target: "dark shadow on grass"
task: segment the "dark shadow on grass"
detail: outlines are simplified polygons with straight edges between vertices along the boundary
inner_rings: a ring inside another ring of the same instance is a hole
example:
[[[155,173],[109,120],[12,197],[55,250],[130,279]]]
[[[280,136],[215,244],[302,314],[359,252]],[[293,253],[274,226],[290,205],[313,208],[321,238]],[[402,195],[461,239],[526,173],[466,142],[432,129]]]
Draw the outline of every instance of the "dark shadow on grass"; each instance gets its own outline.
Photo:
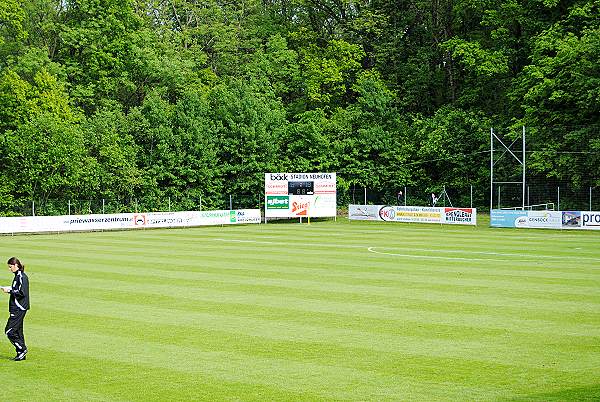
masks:
[[[556,392],[541,393],[537,394],[525,395],[518,397],[502,399],[504,401],[600,401],[600,385],[591,385],[593,386],[566,389]]]

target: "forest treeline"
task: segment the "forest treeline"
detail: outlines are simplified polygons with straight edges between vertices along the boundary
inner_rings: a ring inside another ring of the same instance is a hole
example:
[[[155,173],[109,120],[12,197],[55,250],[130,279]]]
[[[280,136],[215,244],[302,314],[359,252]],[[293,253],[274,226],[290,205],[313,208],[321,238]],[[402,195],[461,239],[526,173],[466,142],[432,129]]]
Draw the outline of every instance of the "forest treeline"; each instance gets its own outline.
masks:
[[[225,194],[261,194],[265,171],[337,172],[340,192],[352,187],[388,188],[474,185],[485,198],[489,181],[490,126],[508,139],[515,138],[527,127],[528,173],[532,177],[557,180],[575,187],[600,186],[600,1],[520,0],[3,0],[0,4],[0,212],[9,213],[24,200],[71,199],[144,199],[202,197],[204,205],[218,204]]]

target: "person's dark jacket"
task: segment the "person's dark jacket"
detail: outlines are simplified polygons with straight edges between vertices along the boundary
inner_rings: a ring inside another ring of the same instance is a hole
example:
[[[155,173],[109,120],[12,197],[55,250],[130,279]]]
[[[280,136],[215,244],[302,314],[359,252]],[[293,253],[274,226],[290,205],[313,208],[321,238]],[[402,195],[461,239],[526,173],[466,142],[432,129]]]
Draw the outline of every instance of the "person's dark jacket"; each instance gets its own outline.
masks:
[[[30,309],[29,294],[29,283],[27,275],[22,271],[18,270],[15,274],[10,293],[9,306],[9,311],[25,311]]]

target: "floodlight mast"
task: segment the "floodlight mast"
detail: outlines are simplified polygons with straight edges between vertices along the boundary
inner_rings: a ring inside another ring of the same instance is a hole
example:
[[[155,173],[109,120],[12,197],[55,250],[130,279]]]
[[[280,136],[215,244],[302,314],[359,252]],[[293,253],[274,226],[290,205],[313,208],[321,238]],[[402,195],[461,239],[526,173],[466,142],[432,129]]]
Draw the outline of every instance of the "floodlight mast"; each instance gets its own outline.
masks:
[[[526,152],[525,150],[526,146],[526,142],[525,138],[526,134],[525,130],[525,126],[523,126],[522,129],[522,210],[525,210],[525,198],[526,168]]]
[[[521,160],[510,148],[516,143],[516,139],[510,146],[505,145],[503,141],[494,133],[493,126],[490,130],[490,214],[493,208],[493,184],[522,184],[522,204],[521,209],[525,211],[525,201],[526,179],[526,134],[525,125],[522,128],[522,155]],[[496,162],[494,160],[494,137],[505,149],[500,158],[508,151],[522,167],[522,178],[521,182],[494,182],[494,166]]]
[[[494,169],[494,148],[493,139],[494,135],[493,128],[490,128],[490,211],[489,209],[490,213],[491,214],[493,207],[493,187],[494,181],[493,177]]]

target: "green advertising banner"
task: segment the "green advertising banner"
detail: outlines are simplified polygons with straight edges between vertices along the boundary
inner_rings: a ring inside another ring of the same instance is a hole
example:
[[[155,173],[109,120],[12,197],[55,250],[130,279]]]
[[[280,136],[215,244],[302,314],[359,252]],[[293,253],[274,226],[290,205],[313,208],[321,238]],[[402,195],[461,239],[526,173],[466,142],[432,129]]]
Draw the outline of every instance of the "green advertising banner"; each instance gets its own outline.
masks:
[[[267,209],[289,209],[289,196],[267,196]]]

